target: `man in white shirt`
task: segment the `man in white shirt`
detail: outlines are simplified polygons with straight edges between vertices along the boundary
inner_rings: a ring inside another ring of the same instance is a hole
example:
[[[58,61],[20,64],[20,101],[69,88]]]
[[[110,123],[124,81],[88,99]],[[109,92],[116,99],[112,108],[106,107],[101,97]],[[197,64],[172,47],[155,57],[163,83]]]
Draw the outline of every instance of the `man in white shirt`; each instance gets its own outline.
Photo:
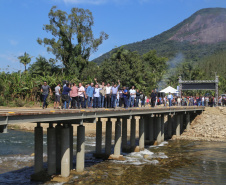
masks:
[[[110,86],[109,82],[106,87],[106,92],[105,96],[106,102],[106,106],[104,107],[108,108],[112,107],[110,105],[111,100],[110,102],[111,94],[112,86]]]
[[[169,103],[169,107],[172,106],[171,102],[173,98],[170,92],[169,93],[167,98]]]
[[[100,85],[96,84],[94,90],[94,96],[93,94],[94,98],[93,108],[99,108],[99,103],[98,102],[100,95],[100,91],[102,88],[97,87]]]
[[[136,95],[136,89],[135,91],[134,87],[133,85],[131,90],[130,88],[130,95],[129,102],[129,106],[133,107],[134,106],[134,102]]]
[[[79,83],[78,96],[78,108],[80,108],[80,104],[83,109],[84,107],[84,101],[85,93],[85,89],[82,85],[82,83]]]

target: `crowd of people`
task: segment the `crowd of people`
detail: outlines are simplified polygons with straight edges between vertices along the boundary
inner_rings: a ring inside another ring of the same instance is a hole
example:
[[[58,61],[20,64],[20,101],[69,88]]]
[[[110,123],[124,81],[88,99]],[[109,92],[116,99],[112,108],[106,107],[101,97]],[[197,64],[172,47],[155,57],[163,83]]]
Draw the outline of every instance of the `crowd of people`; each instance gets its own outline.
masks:
[[[182,96],[182,98],[174,96],[170,93],[166,96],[162,97],[158,97],[158,94],[156,90],[152,90],[150,96],[146,96],[143,92],[133,86],[130,88],[126,87],[122,87],[120,82],[118,79],[118,84],[114,83],[111,84],[103,82],[99,84],[96,79],[94,79],[95,83],[86,84],[84,87],[82,83],[77,84],[66,82],[61,88],[61,83],[58,83],[54,90],[55,96],[54,105],[54,109],[69,109],[92,108],[111,108],[122,107],[126,108],[131,107],[137,107],[141,106],[149,105],[153,107],[160,105],[165,106],[208,106],[212,107],[217,105],[226,105],[226,97],[221,97],[216,101],[215,97],[209,96],[188,96]],[[41,88],[43,103],[43,109],[47,108],[48,104],[46,100],[47,100],[48,94],[52,94],[52,90],[45,80]]]
[[[55,94],[54,109],[69,109],[92,108],[111,108],[122,107],[126,108],[131,107],[138,107],[141,101],[141,106],[145,106],[145,96],[143,92],[138,89],[135,90],[134,86],[130,89],[126,87],[120,87],[120,82],[118,79],[118,84],[114,83],[110,84],[110,83],[105,84],[103,81],[100,85],[95,78],[95,83],[86,84],[84,87],[82,83],[77,84],[73,83],[65,83],[61,89],[61,83],[58,83],[54,90]],[[41,88],[43,103],[43,109],[47,108],[48,104],[46,101],[49,94],[52,92],[50,87],[45,80]],[[61,108],[60,106],[61,103]]]

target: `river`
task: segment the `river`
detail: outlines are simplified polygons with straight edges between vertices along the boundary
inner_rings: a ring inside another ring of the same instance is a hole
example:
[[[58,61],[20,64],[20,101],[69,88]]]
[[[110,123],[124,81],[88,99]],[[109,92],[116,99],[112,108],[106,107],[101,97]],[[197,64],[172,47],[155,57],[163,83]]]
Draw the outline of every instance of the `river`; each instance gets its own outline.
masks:
[[[95,138],[91,137],[86,137],[86,173],[82,175],[78,175],[74,174],[72,180],[67,184],[75,184],[80,182],[80,184],[179,184],[226,184],[226,142],[210,142],[188,141],[170,141],[164,142],[157,146],[147,147],[144,151],[136,153],[123,154],[125,157],[125,161],[108,161],[96,160],[92,155],[95,149]],[[0,184],[12,185],[21,184],[44,184],[40,182],[30,182],[30,175],[34,172],[33,165],[34,159],[33,155],[34,149],[34,134],[31,132],[26,132],[11,130],[10,129],[8,134],[0,134]],[[44,135],[44,161],[46,162],[47,150],[46,135]],[[76,137],[74,137],[74,148],[76,148]],[[52,183],[48,182],[45,184],[63,184],[61,183]],[[44,165],[46,168],[46,163]]]

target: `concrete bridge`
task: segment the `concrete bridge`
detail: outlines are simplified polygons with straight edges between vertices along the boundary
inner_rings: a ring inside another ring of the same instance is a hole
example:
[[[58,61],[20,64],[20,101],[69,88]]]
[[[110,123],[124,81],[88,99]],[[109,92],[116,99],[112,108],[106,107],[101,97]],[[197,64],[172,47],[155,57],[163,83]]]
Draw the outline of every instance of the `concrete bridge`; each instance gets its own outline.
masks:
[[[37,123],[34,133],[35,135],[35,153],[34,164],[35,174],[37,174],[43,170],[43,132],[42,123],[47,123],[50,125],[47,129],[47,158],[48,168],[47,170],[49,175],[57,174],[61,174],[62,177],[68,177],[73,166],[73,126],[77,125],[77,138],[76,161],[76,172],[83,172],[85,165],[85,123],[87,122],[96,124],[96,147],[95,156],[97,157],[104,156],[111,159],[118,159],[122,158],[121,151],[131,152],[143,150],[145,145],[158,144],[167,139],[171,138],[173,134],[180,136],[184,129],[189,129],[191,120],[198,114],[199,114],[206,108],[194,106],[195,107],[172,107],[168,108],[162,107],[131,108],[127,109],[120,108],[116,109],[90,109],[62,110],[48,109],[44,110],[36,109],[0,109],[0,132],[7,133],[7,125],[9,124],[29,122],[33,123]],[[105,152],[102,154],[102,118],[107,118],[105,137]],[[113,154],[111,153],[112,143],[112,118],[116,118],[115,127],[115,137],[114,150]],[[136,144],[136,130],[139,130],[139,146],[134,145]],[[129,141],[128,143],[127,128],[129,123],[130,125],[130,132]],[[136,128],[136,121],[135,117],[139,119],[139,128]]]

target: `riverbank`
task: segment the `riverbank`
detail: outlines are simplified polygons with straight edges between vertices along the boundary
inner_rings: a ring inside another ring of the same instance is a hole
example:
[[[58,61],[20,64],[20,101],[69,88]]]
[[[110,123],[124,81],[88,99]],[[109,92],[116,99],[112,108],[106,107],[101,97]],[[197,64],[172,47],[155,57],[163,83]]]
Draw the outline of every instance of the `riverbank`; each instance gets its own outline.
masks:
[[[185,130],[181,136],[177,137],[174,136],[173,139],[187,140],[204,141],[220,141],[225,142],[226,140],[226,107],[206,107],[205,111],[194,119],[191,124],[191,128],[189,130]]]

